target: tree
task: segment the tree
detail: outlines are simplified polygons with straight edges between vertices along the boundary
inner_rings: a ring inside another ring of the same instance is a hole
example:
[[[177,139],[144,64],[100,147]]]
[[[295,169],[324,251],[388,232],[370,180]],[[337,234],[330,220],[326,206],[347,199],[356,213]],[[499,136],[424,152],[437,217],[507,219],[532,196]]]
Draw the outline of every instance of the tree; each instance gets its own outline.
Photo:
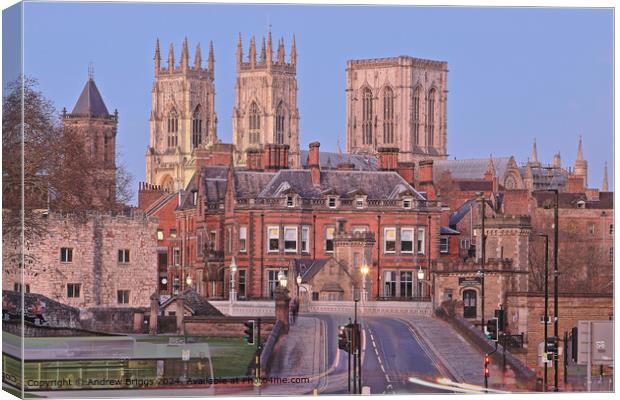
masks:
[[[103,174],[99,162],[84,149],[83,132],[65,129],[54,106],[37,88],[37,80],[26,77],[8,83],[7,95],[3,97],[3,139],[2,143],[3,159],[3,234],[20,234],[22,230],[27,239],[45,233],[45,221],[43,217],[47,211],[67,212],[84,217],[88,211],[104,211],[119,210],[127,206],[122,203],[130,199],[131,176],[123,165],[116,169],[117,180],[117,197],[101,201],[95,201],[96,189],[110,183],[110,177]]]

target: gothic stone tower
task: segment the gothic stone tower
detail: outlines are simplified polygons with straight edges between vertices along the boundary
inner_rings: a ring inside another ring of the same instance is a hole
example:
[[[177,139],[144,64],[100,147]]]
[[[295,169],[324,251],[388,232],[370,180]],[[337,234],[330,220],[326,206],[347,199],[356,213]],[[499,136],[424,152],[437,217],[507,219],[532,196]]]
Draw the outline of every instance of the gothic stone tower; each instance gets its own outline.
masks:
[[[91,156],[96,167],[99,171],[97,175],[102,179],[93,185],[93,204],[96,208],[106,205],[114,205],[116,193],[116,183],[115,144],[118,120],[118,113],[115,109],[114,114],[110,114],[94,81],[93,75],[91,70],[87,81],[72,111],[68,113],[63,108],[63,125],[66,132],[76,134],[82,139],[85,153]]]
[[[152,109],[150,119],[150,141],[146,156],[146,183],[160,185],[166,189],[176,191],[184,188],[188,183],[195,169],[195,150],[209,146],[217,141],[216,127],[217,119],[215,111],[214,62],[213,45],[210,43],[207,69],[202,67],[202,62],[200,44],[197,45],[194,58],[194,65],[190,67],[187,37],[185,38],[182,48],[180,65],[175,66],[173,45],[170,44],[167,67],[161,69],[160,58],[159,40],[157,40],[155,52],[155,80],[152,91]]]
[[[289,165],[296,169],[300,166],[299,153],[299,112],[297,106],[297,92],[296,69],[297,53],[294,36],[291,47],[290,62],[285,61],[284,39],[279,40],[275,61],[272,52],[272,39],[270,31],[266,45],[263,37],[260,59],[256,60],[256,45],[254,37],[250,42],[248,62],[244,62],[241,35],[239,34],[237,53],[236,101],[233,110],[233,143],[236,147],[238,164],[246,164],[246,150],[253,148],[261,149],[268,144],[286,144],[290,146]]]
[[[399,161],[417,161],[421,159],[444,159],[447,155],[447,62],[420,59],[407,56],[400,57],[348,61],[346,71],[346,130],[347,152],[356,153],[375,154],[380,147],[396,147],[400,148]]]

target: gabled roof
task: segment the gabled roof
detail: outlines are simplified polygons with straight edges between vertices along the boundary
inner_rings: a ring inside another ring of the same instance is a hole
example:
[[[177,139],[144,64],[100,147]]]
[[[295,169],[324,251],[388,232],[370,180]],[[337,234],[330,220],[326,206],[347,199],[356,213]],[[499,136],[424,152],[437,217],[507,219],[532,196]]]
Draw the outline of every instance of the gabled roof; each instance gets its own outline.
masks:
[[[478,159],[444,160],[436,160],[433,164],[433,179],[436,183],[440,179],[443,172],[449,170],[453,179],[457,180],[461,180],[465,179],[469,180],[476,179],[482,179],[487,169],[489,158],[482,158]],[[507,169],[509,163],[510,157],[492,157],[494,167],[496,176],[503,177]]]
[[[75,116],[83,116],[106,117],[110,115],[107,109],[100,93],[93,79],[89,78],[84,87],[70,115]]]
[[[194,316],[222,316],[223,314],[208,301],[194,290],[195,289],[189,288],[182,293],[184,297],[184,306],[190,309]],[[176,300],[176,296],[170,297],[161,304],[162,309]]]
[[[321,184],[317,186],[313,185],[310,170],[280,170],[258,195],[258,197],[266,198],[277,197],[279,188],[286,182],[289,187],[303,198],[322,198],[328,190],[342,198],[351,198],[360,193],[366,194],[368,199],[386,200],[402,194],[403,190],[394,191],[395,187],[401,186],[401,188],[409,191],[413,197],[421,200],[425,198],[406,182],[398,173],[391,171],[367,171],[345,170],[333,170],[321,171]]]

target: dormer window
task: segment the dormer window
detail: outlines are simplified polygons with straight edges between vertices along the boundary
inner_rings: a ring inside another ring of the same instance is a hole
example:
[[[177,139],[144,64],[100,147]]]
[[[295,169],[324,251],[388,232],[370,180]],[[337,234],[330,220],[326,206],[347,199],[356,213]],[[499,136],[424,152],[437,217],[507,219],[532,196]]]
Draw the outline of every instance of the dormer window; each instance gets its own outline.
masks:
[[[586,201],[581,200],[577,202],[577,208],[585,208],[586,203],[584,202]]]
[[[406,209],[411,209],[412,202],[411,199],[404,199],[403,202],[403,208]]]
[[[291,195],[287,196],[286,201],[287,207],[294,207],[294,200],[293,196],[289,196]]]
[[[328,200],[328,207],[331,208],[336,208],[336,198],[334,197],[329,197]]]
[[[355,203],[357,209],[361,209],[364,208],[364,201],[363,197],[357,197]]]

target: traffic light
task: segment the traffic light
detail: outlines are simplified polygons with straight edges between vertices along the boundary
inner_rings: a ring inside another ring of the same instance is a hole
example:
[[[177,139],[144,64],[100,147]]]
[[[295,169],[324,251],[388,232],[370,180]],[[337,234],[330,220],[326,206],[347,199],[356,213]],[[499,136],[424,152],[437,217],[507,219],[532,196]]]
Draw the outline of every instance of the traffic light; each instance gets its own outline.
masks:
[[[255,321],[253,320],[248,320],[248,321],[244,323],[244,324],[246,328],[244,332],[246,336],[245,337],[247,344],[252,345],[254,344],[254,333]]]
[[[484,361],[484,377],[487,378],[490,376],[489,366],[490,362],[490,356],[487,354],[485,354]]]
[[[559,338],[554,336],[552,336],[547,338],[547,347],[548,359],[552,360],[553,358],[551,357],[557,357],[558,351]],[[551,353],[553,354],[548,354]]]
[[[487,321],[487,327],[486,325],[487,335],[487,339],[495,341],[499,340],[498,339],[498,321],[497,317]]]
[[[497,318],[498,322],[498,329],[499,333],[504,331],[506,326],[505,315],[504,310],[500,308],[495,310],[495,317]]]
[[[349,348],[348,343],[349,345],[349,340],[347,336],[347,326],[341,325],[340,327],[339,325],[338,344],[338,349],[348,351]]]

